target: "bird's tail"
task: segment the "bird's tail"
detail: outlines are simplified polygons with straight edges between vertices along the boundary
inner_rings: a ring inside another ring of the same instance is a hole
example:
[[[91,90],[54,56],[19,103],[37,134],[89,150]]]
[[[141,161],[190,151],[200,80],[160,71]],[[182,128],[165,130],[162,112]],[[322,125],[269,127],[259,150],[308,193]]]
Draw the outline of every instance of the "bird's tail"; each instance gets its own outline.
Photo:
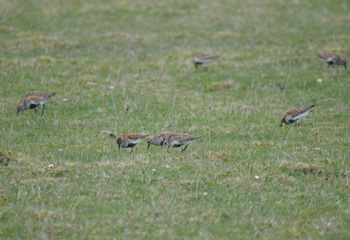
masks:
[[[305,112],[306,112],[310,110],[315,107],[315,104],[314,104],[312,105],[311,105],[307,107],[302,111]]]
[[[187,138],[191,141],[197,140],[202,138],[202,136],[190,136]]]
[[[312,105],[311,105],[307,108],[311,109],[315,107],[317,105],[314,104]]]
[[[205,59],[210,60],[214,60],[220,57],[221,56],[210,56],[212,57],[208,57]]]
[[[114,133],[110,133],[109,136],[113,138],[116,138],[116,135]]]
[[[142,138],[143,139],[149,136],[149,134],[145,134],[147,135],[143,135]]]
[[[111,138],[116,138],[116,135],[114,133],[107,131],[102,131],[102,133],[108,133]]]

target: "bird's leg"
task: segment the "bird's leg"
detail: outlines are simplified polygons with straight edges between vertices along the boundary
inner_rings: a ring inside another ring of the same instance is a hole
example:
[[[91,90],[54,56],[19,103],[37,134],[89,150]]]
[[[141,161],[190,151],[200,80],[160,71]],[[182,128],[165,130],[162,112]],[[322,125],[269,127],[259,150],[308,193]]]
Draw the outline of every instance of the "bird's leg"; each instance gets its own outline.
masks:
[[[134,152],[133,151],[137,148],[136,147],[134,148],[133,146],[132,149],[130,153],[130,154]]]
[[[45,104],[43,104],[42,116],[43,116],[45,108]]]
[[[162,148],[166,145],[167,145],[167,141],[165,139],[164,141],[161,145],[161,149]]]
[[[37,108],[34,108],[35,113],[37,113]]]
[[[206,64],[203,64],[204,70],[207,71],[208,71],[208,68]]]
[[[182,150],[181,153],[183,153],[186,149],[188,146],[187,144]]]

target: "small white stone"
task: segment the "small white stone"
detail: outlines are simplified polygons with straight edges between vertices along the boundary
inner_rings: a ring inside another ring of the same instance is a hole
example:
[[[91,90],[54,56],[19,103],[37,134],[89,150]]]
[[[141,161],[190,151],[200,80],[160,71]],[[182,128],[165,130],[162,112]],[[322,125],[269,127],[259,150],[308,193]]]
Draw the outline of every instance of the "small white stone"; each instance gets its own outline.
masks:
[[[322,81],[323,80],[319,78],[318,80],[317,78],[317,82],[321,83]]]
[[[169,164],[168,166],[167,164],[166,168],[170,168]]]
[[[255,179],[259,179],[259,176],[255,176]]]
[[[155,170],[157,169],[152,169],[153,172],[157,171]]]
[[[204,196],[208,195],[208,192],[204,192],[203,194]]]
[[[114,86],[112,86],[108,87],[112,90],[114,89]]]
[[[59,152],[62,152],[64,150],[62,149],[58,149]]]
[[[53,168],[54,166],[54,164],[49,164],[48,166],[49,168]]]
[[[69,101],[65,98],[65,99],[62,100],[65,102]]]

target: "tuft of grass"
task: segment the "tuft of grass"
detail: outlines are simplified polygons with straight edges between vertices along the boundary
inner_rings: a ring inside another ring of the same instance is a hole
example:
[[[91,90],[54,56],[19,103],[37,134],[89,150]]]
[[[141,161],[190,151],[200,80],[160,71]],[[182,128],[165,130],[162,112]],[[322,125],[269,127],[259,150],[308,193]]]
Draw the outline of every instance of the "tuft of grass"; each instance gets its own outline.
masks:
[[[301,162],[284,162],[280,164],[280,168],[283,170],[285,170],[299,173],[303,173],[307,174],[308,173],[325,174],[325,165],[319,163],[309,164]]]
[[[214,83],[208,86],[207,89],[209,91],[213,91],[217,92],[219,91],[231,89],[236,90],[239,88],[239,83],[235,83],[234,81],[230,80],[231,81],[221,82]]]
[[[15,157],[13,155],[11,151],[4,151],[0,150],[0,164],[4,165],[8,165],[9,162],[15,161]]]

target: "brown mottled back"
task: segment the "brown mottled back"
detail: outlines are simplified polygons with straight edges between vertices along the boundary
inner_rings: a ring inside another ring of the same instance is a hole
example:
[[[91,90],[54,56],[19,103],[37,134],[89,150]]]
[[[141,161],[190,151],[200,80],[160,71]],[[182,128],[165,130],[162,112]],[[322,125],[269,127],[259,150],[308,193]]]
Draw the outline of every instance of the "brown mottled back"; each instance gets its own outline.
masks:
[[[47,93],[43,92],[36,91],[28,93],[24,96],[26,97],[31,96],[40,96],[45,98],[49,98],[56,95],[56,93],[52,92],[54,93]]]
[[[143,139],[149,136],[149,134],[126,134],[121,136],[126,140],[132,140]]]
[[[183,135],[172,135],[170,138],[170,140],[175,139],[179,141],[179,142],[183,142],[184,143],[189,141],[193,141],[202,138],[200,137],[193,136]]]
[[[220,56],[213,56],[206,53],[198,53],[194,56],[201,60],[214,59],[218,58]]]

